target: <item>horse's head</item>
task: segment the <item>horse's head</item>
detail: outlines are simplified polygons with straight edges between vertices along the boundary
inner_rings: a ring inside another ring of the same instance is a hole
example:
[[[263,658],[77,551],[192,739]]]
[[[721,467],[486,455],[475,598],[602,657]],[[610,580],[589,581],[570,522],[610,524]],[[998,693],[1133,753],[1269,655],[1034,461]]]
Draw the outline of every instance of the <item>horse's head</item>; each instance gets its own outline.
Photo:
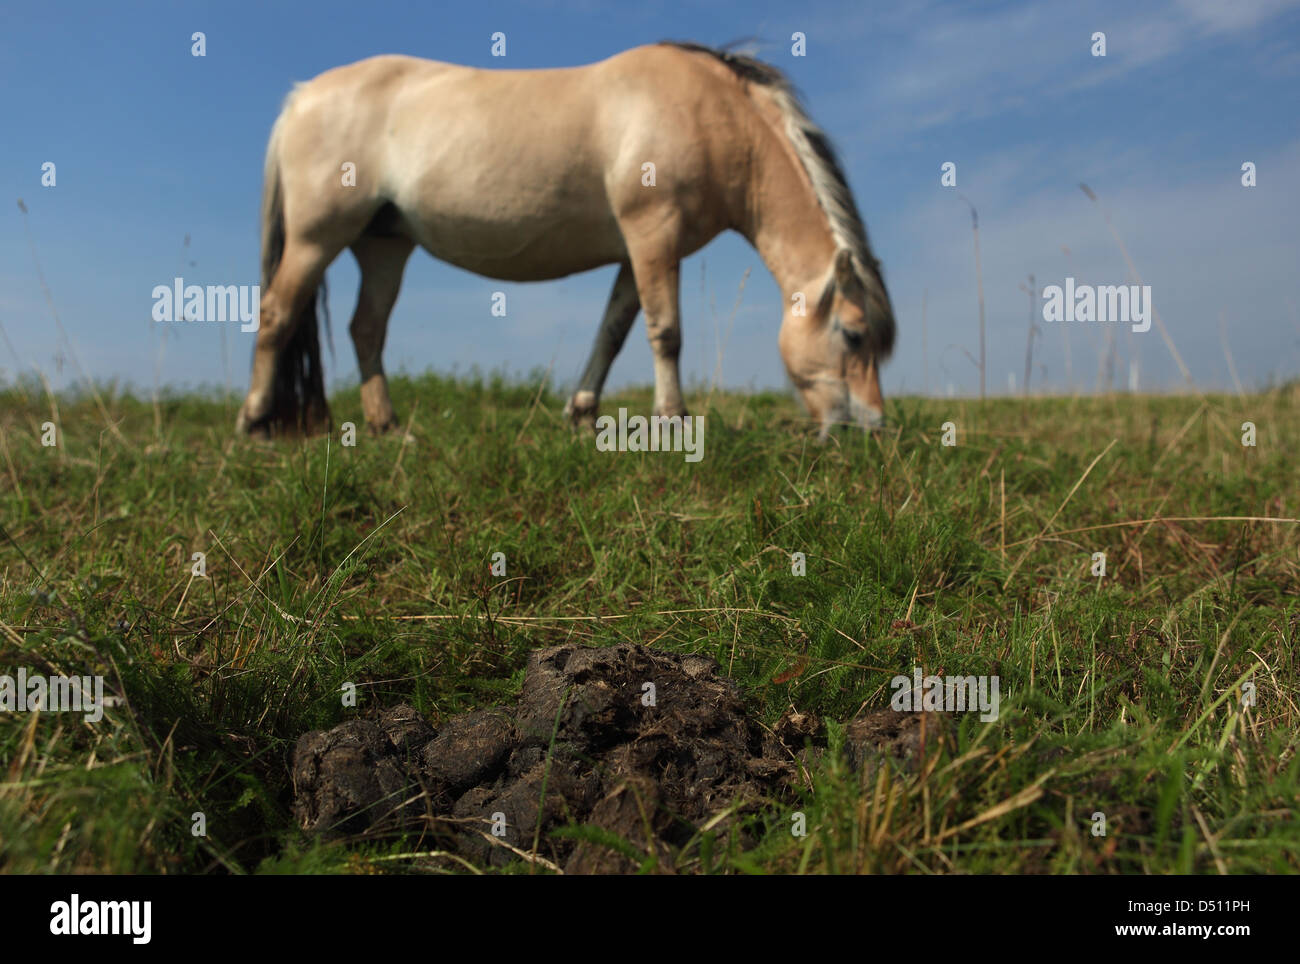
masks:
[[[815,306],[798,314],[795,305],[787,305],[779,341],[786,368],[811,414],[821,422],[821,437],[825,439],[833,425],[847,423],[873,430],[883,424],[883,400],[878,381],[878,362],[888,356],[894,344],[895,322],[891,303],[876,261],[862,265],[847,249],[839,250]]]

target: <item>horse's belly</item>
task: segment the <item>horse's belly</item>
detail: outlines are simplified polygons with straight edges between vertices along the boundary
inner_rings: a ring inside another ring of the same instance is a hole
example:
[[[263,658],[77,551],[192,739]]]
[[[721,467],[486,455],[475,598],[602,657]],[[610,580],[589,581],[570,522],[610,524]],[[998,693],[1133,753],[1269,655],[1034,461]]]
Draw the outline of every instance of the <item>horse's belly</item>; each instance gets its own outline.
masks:
[[[390,114],[383,143],[384,189],[410,225],[412,237],[435,257],[471,271],[506,280],[537,280],[560,277],[625,259],[623,237],[606,193],[607,162],[580,92],[567,89],[539,100],[523,81],[479,71],[454,70],[440,74],[425,85],[412,87]]]
[[[414,239],[434,257],[463,269],[497,279],[515,281],[545,280],[562,277],[626,259],[626,248],[613,215],[589,214],[562,206],[534,216],[494,211],[492,202],[485,199],[482,212],[441,210],[434,206],[403,212]]]

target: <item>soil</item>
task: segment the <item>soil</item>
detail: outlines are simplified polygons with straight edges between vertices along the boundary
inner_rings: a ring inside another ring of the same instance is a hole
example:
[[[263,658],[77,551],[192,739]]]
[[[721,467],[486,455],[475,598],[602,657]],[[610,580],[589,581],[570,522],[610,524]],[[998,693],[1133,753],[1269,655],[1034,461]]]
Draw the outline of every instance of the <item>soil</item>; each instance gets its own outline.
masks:
[[[331,838],[422,832],[421,849],[447,849],[478,865],[502,866],[531,854],[567,873],[628,873],[648,865],[661,872],[672,868],[674,854],[706,823],[735,804],[730,816],[712,827],[723,833],[734,824],[745,844],[743,816],[793,797],[806,745],[815,754],[821,728],[817,719],[790,709],[771,731],[748,716],[740,692],[711,659],[621,644],[606,648],[554,647],[531,654],[515,708],[477,711],[450,718],[437,730],[410,706],[400,705],[299,738],[292,766],[296,817],[302,829]],[[858,717],[846,728],[846,757],[858,768],[881,756],[914,757],[919,746],[919,715],[884,710]],[[571,825],[586,825],[576,834],[550,832]]]

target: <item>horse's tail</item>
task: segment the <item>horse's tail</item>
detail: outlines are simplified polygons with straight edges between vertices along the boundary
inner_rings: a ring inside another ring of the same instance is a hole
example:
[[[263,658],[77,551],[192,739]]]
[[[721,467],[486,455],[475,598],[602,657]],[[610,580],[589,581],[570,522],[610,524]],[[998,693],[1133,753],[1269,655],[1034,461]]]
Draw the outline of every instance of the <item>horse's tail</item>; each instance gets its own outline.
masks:
[[[292,321],[288,338],[280,348],[273,382],[272,407],[269,417],[272,430],[279,434],[308,434],[317,429],[329,430],[330,417],[324,389],[315,292]],[[273,127],[266,152],[261,218],[261,290],[264,294],[269,291],[283,255],[286,237],[280,155],[280,144],[286,117],[294,96],[291,92]]]

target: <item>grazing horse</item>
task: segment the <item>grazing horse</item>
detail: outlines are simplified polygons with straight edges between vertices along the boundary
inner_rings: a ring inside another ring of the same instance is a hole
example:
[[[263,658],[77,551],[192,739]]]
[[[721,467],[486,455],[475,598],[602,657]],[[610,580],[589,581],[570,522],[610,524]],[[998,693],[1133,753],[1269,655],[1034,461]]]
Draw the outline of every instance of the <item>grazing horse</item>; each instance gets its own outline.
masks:
[[[590,66],[541,70],[482,70],[402,56],[379,56],[329,71],[291,91],[269,137],[262,208],[262,297],[249,391],[238,416],[238,431],[254,434],[328,429],[316,315],[316,293],[332,260],[350,246],[361,271],[360,295],[350,327],[360,369],[362,410],[372,431],[396,427],[381,359],[387,326],[407,259],[417,244],[438,259],[484,276],[509,281],[547,280],[611,264],[620,266],[585,372],[565,410],[576,424],[593,424],[604,379],[639,310],[643,309],[655,365],[654,415],[685,415],[680,383],[679,263],[726,229],[736,230],[755,247],[780,286],[785,304],[778,343],[787,371],[824,436],[836,422],[876,426],[884,415],[877,365],[894,347],[895,322],[889,296],[837,156],[781,71],[756,59],[692,44],[665,43],[632,49]]]

